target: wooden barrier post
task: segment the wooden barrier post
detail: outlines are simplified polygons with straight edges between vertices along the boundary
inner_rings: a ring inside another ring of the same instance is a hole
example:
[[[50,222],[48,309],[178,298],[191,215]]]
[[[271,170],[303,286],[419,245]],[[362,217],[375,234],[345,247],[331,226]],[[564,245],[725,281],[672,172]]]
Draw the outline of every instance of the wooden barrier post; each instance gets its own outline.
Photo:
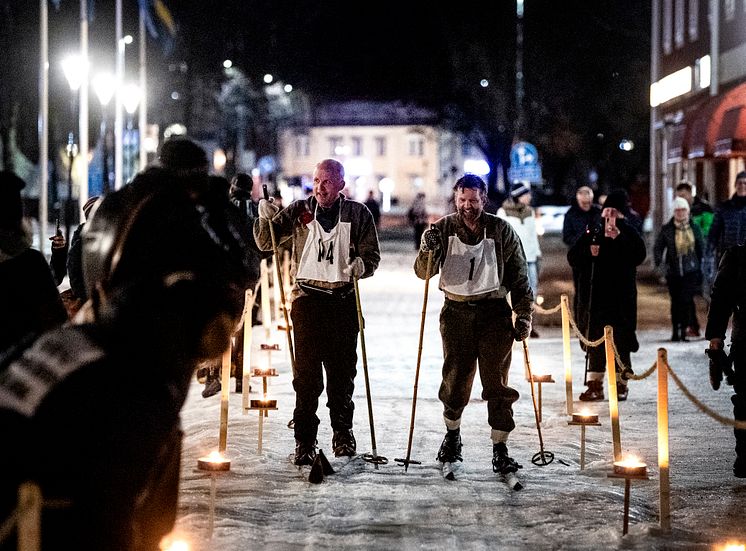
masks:
[[[24,482],[19,486],[18,493],[18,505],[19,511],[17,523],[18,551],[39,551],[41,548],[41,531],[42,497],[41,490],[38,485],[32,482]]]
[[[604,329],[605,339],[606,367],[608,383],[610,416],[613,444],[614,461],[621,461],[621,444],[619,418],[617,389],[616,386],[616,374],[614,350],[613,337],[613,328],[607,325]]]
[[[243,343],[243,367],[242,398],[243,414],[247,415],[247,409],[249,406],[249,395],[251,371],[251,353],[253,341],[252,320],[252,316],[255,299],[254,293],[252,289],[245,290],[244,322]]]
[[[220,419],[219,451],[221,454],[225,452],[227,445],[228,408],[229,404],[229,390],[231,362],[231,344],[222,355],[221,382],[222,387],[221,392]]]
[[[269,343],[271,337],[272,317],[270,301],[269,276],[267,263],[266,259],[262,259],[260,263],[260,277],[262,322],[265,332],[265,342]]]
[[[573,404],[573,394],[572,375],[571,356],[570,333],[569,313],[568,298],[566,294],[561,294],[561,301],[562,326],[563,348],[563,356],[565,377],[566,403],[566,410],[568,415],[572,415],[574,409]]]
[[[658,428],[658,459],[660,482],[660,529],[667,533],[671,531],[670,492],[669,469],[669,433],[668,410],[668,379],[667,350],[659,347],[657,359],[658,381],[658,399],[657,406]]]

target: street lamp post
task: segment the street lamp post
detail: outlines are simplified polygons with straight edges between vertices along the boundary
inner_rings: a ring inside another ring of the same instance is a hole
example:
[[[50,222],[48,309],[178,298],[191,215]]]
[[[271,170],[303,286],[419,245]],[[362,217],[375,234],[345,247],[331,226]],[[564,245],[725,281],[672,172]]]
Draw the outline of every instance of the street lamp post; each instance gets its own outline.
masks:
[[[71,56],[64,59],[62,63],[62,68],[69,85],[71,93],[71,112],[73,120],[75,120],[76,102],[77,94],[87,77],[87,61],[80,56]],[[68,164],[68,186],[65,210],[66,239],[69,244],[70,238],[70,230],[72,214],[73,181],[72,172],[74,160],[77,153],[77,148],[74,142],[74,131],[71,131],[68,136],[67,149],[66,149]]]
[[[116,81],[113,75],[106,73],[101,73],[94,78],[92,83],[102,109],[102,117],[100,131],[100,139],[102,147],[102,193],[105,194],[111,190],[110,185],[110,173],[108,165],[107,122],[107,107],[113,96],[116,85]]]
[[[127,84],[122,91],[122,98],[125,109],[127,113],[127,124],[124,145],[126,145],[126,152],[124,156],[125,164],[125,183],[134,176],[135,171],[134,152],[139,149],[135,140],[135,132],[133,128],[133,116],[139,105],[141,98],[141,91],[138,85],[132,84]]]

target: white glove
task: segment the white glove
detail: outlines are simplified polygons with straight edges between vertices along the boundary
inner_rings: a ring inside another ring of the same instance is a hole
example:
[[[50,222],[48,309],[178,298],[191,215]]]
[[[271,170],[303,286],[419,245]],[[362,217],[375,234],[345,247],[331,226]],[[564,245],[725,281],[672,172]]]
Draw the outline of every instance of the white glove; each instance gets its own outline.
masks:
[[[349,265],[343,271],[346,275],[350,276],[355,279],[362,277],[365,272],[365,266],[363,260],[359,257],[355,257]]]
[[[260,218],[268,220],[272,220],[279,211],[280,210],[278,206],[274,204],[273,198],[268,199],[270,200],[261,199],[258,205],[258,210]]]

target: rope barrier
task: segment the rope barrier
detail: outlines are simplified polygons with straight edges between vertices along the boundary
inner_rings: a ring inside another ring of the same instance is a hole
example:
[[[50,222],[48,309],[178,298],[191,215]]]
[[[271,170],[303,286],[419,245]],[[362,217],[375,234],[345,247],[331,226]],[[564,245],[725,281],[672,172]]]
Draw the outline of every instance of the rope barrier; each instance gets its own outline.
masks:
[[[625,376],[629,380],[642,380],[650,376],[656,371],[657,367],[657,362],[654,362],[649,369],[639,375],[634,374]],[[615,354],[616,356],[616,349]]]
[[[725,425],[731,426],[738,429],[746,429],[746,421],[737,421],[723,416],[711,409],[694,396],[682,382],[672,369],[668,363],[666,363],[667,368],[672,378],[678,387],[687,398],[701,411],[713,419]]]
[[[549,309],[545,309],[537,303],[534,303],[534,312],[543,315],[549,315],[553,314],[557,312],[561,309],[561,302],[554,307]]]

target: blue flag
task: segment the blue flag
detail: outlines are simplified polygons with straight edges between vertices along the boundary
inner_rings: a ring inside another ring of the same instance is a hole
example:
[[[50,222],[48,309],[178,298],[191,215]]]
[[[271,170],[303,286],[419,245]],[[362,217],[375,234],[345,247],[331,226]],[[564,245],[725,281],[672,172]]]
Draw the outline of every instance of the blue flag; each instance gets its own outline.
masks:
[[[161,43],[166,54],[171,52],[177,29],[174,19],[170,11],[162,0],[138,0],[139,6],[144,18],[145,25],[150,36]]]

